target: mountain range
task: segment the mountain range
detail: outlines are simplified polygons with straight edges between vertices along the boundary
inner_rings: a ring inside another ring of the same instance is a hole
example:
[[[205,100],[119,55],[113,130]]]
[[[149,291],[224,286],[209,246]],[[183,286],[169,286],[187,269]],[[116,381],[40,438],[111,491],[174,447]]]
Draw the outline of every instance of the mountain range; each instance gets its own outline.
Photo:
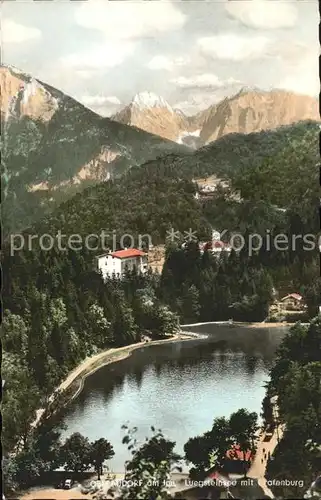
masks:
[[[266,92],[244,89],[237,94],[193,116],[187,116],[181,111],[170,106],[165,99],[148,92],[142,92],[134,97],[131,103],[111,118],[102,117],[62,92],[10,66],[2,66],[0,70],[2,142],[2,174],[4,198],[3,211],[4,233],[27,226],[64,200],[90,184],[120,177],[129,168],[153,161],[160,157],[167,157],[166,163],[173,162],[180,171],[180,165],[189,166],[195,173],[195,164],[202,163],[202,172],[213,169],[208,167],[208,162],[216,162],[222,153],[222,147],[229,148],[228,155],[238,157],[238,142],[246,143],[250,153],[252,140],[256,143],[255,132],[273,129],[303,120],[319,120],[317,99],[281,91]],[[233,137],[250,133],[245,141]],[[210,145],[215,139],[214,150]],[[270,140],[265,139],[267,147]],[[195,155],[192,151],[199,148]]]
[[[28,225],[37,217],[51,209],[56,204],[90,183],[100,182],[112,177],[117,177],[128,168],[169,153],[183,154],[191,152],[189,148],[132,126],[128,126],[98,115],[62,92],[14,68],[1,66],[0,71],[1,97],[2,159],[2,183],[4,195],[3,224],[7,231]]]
[[[130,104],[110,118],[120,123],[137,127],[178,143],[186,145],[195,149],[201,145],[200,138],[201,130],[207,116],[208,110],[202,111],[196,115],[190,117],[185,115],[181,110],[172,108],[165,99],[150,92],[142,92],[134,96]]]
[[[266,130],[272,130],[284,125],[288,125],[304,120],[319,120],[318,102],[315,98],[281,90],[265,91],[243,88],[236,95],[226,98],[193,116],[187,116],[180,110],[173,108],[163,98],[148,92],[143,92],[135,96],[129,104],[111,118],[123,124],[135,126],[176,142],[185,144],[195,149],[231,133],[242,133],[246,134]]]
[[[47,165],[51,171],[43,181],[49,185],[67,182],[71,179],[76,183],[91,176],[96,180],[105,180],[116,164],[118,168],[134,165],[171,151],[182,152],[188,150],[170,141],[137,128],[120,124],[108,118],[103,118],[62,92],[13,68],[0,67],[1,96],[1,120],[6,140],[5,149],[10,148],[13,140],[18,140],[16,128],[21,129],[22,135],[19,139],[23,142],[25,133],[27,133],[29,151],[34,151],[40,147],[42,154],[47,153],[49,162],[69,162],[68,169],[59,169],[57,165]],[[71,167],[70,162],[77,163],[77,168]],[[19,145],[13,153],[21,152]],[[32,185],[32,190],[37,187]],[[77,151],[73,148],[77,145]],[[44,177],[40,171],[40,177]]]

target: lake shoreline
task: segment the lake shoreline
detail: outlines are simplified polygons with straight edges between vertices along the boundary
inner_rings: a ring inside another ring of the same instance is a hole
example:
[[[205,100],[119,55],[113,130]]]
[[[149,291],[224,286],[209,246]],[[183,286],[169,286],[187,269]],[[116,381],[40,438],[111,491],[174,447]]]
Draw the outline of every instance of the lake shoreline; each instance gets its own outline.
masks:
[[[83,362],[78,366],[83,368],[82,372],[71,382],[67,386],[65,390],[71,387],[72,383],[76,382],[79,378],[79,387],[70,399],[69,402],[76,398],[80,394],[83,389],[84,385],[86,379],[100,369],[110,364],[118,362],[128,358],[135,350],[145,347],[159,345],[172,342],[192,340],[196,338],[201,338],[202,336],[197,334],[193,335],[182,332],[183,333],[174,335],[168,338],[146,342],[144,341],[126,346],[105,351],[97,355],[89,358]]]
[[[234,321],[231,323],[228,321],[222,321],[220,322],[202,322],[198,323],[188,324],[181,325],[181,327],[191,327],[207,325],[228,326],[244,327],[253,328],[275,328],[286,327],[288,328],[293,326],[297,323],[279,322],[242,322]]]
[[[78,397],[86,385],[86,379],[102,368],[126,359],[130,357],[134,351],[144,351],[147,358],[155,356],[147,353],[148,346],[163,345],[167,344],[173,347],[168,347],[169,350],[175,349],[176,344],[185,343],[193,339],[198,346],[198,340],[207,337],[211,337],[211,334],[205,335],[199,332],[191,326],[189,330],[184,324],[185,329],[175,335],[163,339],[146,342],[141,342],[117,348],[113,348],[103,351],[84,360],[68,374],[59,386],[59,389],[64,392],[67,397],[60,402],[58,398],[52,412],[48,414],[49,419],[57,417],[60,419],[60,412],[71,403],[71,401]],[[227,334],[227,339],[234,338],[235,331],[232,327],[243,327],[243,335],[245,339],[254,337],[258,339],[262,336],[263,340],[267,334],[263,331],[268,329],[270,325],[267,323],[233,323],[230,327],[228,322],[221,323],[216,325],[224,338]],[[36,487],[36,494],[35,498],[41,499],[46,498],[64,500],[69,500],[59,495],[63,492],[54,490],[49,486],[44,489],[44,485],[40,487]],[[27,500],[31,500],[33,494],[35,490],[31,491],[23,491],[23,495]],[[117,477],[123,469],[119,464],[113,464],[111,469],[118,471]],[[72,491],[78,494],[74,497],[83,498],[78,489]],[[274,324],[275,327],[280,326],[292,326],[284,324]],[[248,331],[248,336],[246,333],[246,328],[252,327]],[[256,334],[254,329],[259,326]],[[218,344],[215,339],[214,344]],[[221,330],[220,325],[224,327]],[[55,396],[56,392],[51,396]]]
[[[266,322],[267,323],[262,322],[258,323],[257,322],[251,323],[242,323],[234,322],[236,323],[232,323],[236,326],[245,326],[251,328],[279,328],[284,327],[288,328],[292,327],[296,324],[295,323],[281,322],[270,323]]]
[[[50,417],[67,405],[77,397],[82,392],[84,385],[86,379],[100,369],[110,364],[118,362],[128,358],[135,350],[145,347],[159,345],[166,343],[181,341],[195,340],[195,338],[202,338],[202,335],[194,333],[181,332],[167,338],[148,342],[142,341],[134,344],[130,344],[122,347],[108,349],[85,359],[80,364],[76,366],[56,389],[49,399],[47,409],[53,404],[57,397],[65,394],[74,387],[71,396],[66,399],[57,409],[50,414]],[[40,422],[42,417],[46,410],[46,408],[37,409],[35,421],[31,424],[34,429]]]
[[[65,407],[72,401],[79,396],[83,389],[84,385],[86,379],[104,366],[121,361],[128,358],[134,351],[142,347],[153,346],[173,342],[194,340],[200,338],[205,338],[203,334],[181,330],[178,334],[173,335],[167,338],[148,342],[143,341],[121,347],[108,349],[87,358],[74,368],[60,384],[49,398],[47,407],[38,409],[36,413],[36,418],[30,427],[34,428],[39,424],[44,414],[57,399],[57,397],[63,396],[71,390],[71,395],[59,404],[57,408],[50,413],[50,418]],[[271,328],[290,327],[294,325],[293,323],[233,322],[231,325],[227,320],[220,322],[210,322],[181,325],[181,327],[192,327],[204,325],[230,326],[231,328],[240,327],[263,329]]]

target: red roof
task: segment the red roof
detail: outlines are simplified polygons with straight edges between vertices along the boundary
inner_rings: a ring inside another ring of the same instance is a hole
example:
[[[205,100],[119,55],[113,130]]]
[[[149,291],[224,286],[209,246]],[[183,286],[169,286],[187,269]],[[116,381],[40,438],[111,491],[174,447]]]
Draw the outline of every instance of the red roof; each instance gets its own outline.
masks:
[[[217,248],[221,248],[227,246],[224,242],[220,241],[215,241],[214,243],[214,247]]]
[[[213,479],[218,479],[218,473],[217,471],[213,471],[215,472],[211,472],[208,476],[208,479],[215,480]]]
[[[288,298],[292,298],[296,300],[300,301],[302,300],[302,296],[301,295],[296,293],[291,293],[293,294],[290,294],[282,298],[281,301],[282,301]]]
[[[237,446],[233,446],[231,450],[229,450],[226,454],[227,458],[236,460],[249,461],[252,459],[252,454],[250,450],[248,450],[245,452],[244,452],[240,449],[239,445],[235,445]]]
[[[132,249],[126,249],[113,252],[110,254],[114,257],[122,259],[135,257],[144,256],[146,255],[146,253],[134,248],[130,248]]]
[[[229,475],[225,476],[220,473],[216,470],[212,470],[206,478],[206,482],[210,481],[214,481],[217,480],[219,484],[228,486],[230,482]]]
[[[210,241],[203,244],[203,249],[221,248],[228,248],[229,246],[228,244],[223,242],[223,241],[218,240],[216,241]]]

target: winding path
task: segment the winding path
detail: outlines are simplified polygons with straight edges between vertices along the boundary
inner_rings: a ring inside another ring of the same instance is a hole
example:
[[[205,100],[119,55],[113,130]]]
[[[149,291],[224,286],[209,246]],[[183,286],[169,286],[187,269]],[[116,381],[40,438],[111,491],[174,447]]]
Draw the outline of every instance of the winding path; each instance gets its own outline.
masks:
[[[202,335],[186,332],[182,332],[165,339],[147,342],[143,341],[118,348],[111,348],[88,358],[81,362],[76,368],[72,370],[62,383],[58,386],[48,400],[48,406],[54,401],[58,394],[62,394],[72,386],[72,384],[80,380],[79,386],[77,390],[73,395],[71,399],[74,399],[82,390],[85,379],[90,375],[105,365],[125,359],[135,350],[144,346],[156,345],[179,340],[185,341],[197,337],[202,337]],[[45,410],[45,408],[41,408],[36,411],[36,418],[30,426],[34,428],[38,425]]]
[[[265,494],[271,498],[275,498],[272,492],[268,486],[265,477],[267,463],[267,459],[264,458],[265,454],[268,459],[268,452],[272,456],[275,449],[279,440],[281,440],[283,434],[283,430],[282,426],[275,429],[270,440],[268,441],[264,441],[265,436],[265,432],[262,433],[258,441],[257,445],[257,449],[255,457],[251,466],[246,475],[250,478],[257,479],[259,485],[263,489]]]

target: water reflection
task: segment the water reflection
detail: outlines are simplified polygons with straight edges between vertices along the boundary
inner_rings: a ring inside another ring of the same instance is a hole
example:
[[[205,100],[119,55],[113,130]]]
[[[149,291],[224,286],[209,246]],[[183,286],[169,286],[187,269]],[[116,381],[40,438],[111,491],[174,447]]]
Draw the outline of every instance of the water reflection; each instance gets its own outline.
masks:
[[[158,379],[161,376],[162,372],[162,364],[158,363],[157,361],[154,366],[155,366],[155,373]]]
[[[134,372],[135,381],[138,388],[139,390],[142,384],[143,376],[143,371],[139,368],[137,367]]]
[[[249,374],[254,375],[255,372],[257,368],[259,360],[257,357],[249,356],[251,355],[246,355],[245,357],[246,369]]]
[[[138,439],[142,440],[149,434],[151,425],[161,428],[168,437],[176,441],[178,453],[182,453],[184,444],[188,438],[208,430],[216,416],[228,415],[243,406],[252,411],[261,412],[261,402],[264,396],[264,387],[276,348],[285,332],[277,332],[273,335],[266,331],[227,329],[217,328],[208,339],[151,346],[136,351],[128,358],[103,368],[87,378],[83,392],[68,408],[64,421],[68,425],[65,436],[77,431],[88,436],[91,440],[105,437],[111,441],[114,447],[116,454],[111,463],[115,471],[122,471],[125,460],[130,456],[125,446],[121,444],[123,435],[121,425],[128,421],[130,425],[138,427]]]

